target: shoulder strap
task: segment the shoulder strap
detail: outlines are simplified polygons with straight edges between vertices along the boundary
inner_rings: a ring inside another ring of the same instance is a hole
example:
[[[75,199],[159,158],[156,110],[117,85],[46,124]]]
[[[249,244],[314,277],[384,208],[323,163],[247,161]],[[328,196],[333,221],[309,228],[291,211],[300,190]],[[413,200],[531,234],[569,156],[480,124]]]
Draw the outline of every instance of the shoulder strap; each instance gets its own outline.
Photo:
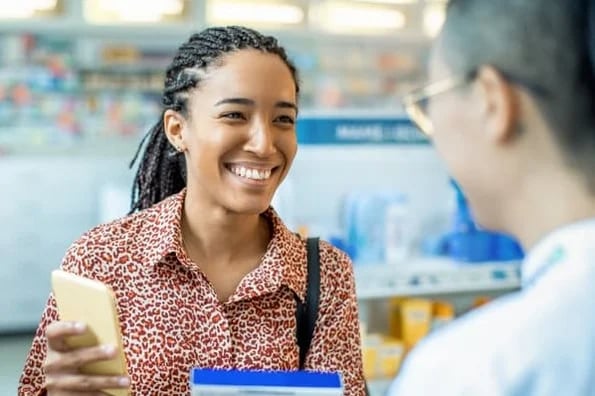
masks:
[[[319,238],[308,238],[306,246],[307,250],[307,288],[305,304],[296,295],[296,327],[297,341],[299,349],[299,369],[304,370],[306,357],[310,347],[318,315],[320,292],[320,273],[319,250]],[[370,395],[367,383],[365,383],[365,396]]]
[[[307,279],[307,289],[305,303],[302,303],[298,297],[296,297],[296,321],[297,341],[299,349],[299,369],[303,371],[305,364],[305,360],[311,344],[318,314],[320,293],[320,274],[319,251],[319,238],[307,238],[307,266],[308,270]]]

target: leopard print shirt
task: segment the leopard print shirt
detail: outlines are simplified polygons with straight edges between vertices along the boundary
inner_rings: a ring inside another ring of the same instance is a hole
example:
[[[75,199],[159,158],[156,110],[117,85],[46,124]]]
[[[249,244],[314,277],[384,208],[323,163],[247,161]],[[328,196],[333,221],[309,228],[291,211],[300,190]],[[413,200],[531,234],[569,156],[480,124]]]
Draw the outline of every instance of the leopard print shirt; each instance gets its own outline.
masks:
[[[272,225],[272,239],[259,266],[245,277],[227,302],[220,302],[209,282],[196,264],[187,257],[181,242],[181,220],[185,190],[150,208],[111,223],[98,226],[85,234],[69,248],[62,264],[63,270],[101,281],[111,286],[115,294],[133,395],[189,395],[189,374],[192,367],[232,369],[295,370],[299,364],[299,350],[296,342],[295,297],[305,298],[307,269],[305,241],[286,228],[272,208],[263,214]],[[342,374],[346,396],[365,395],[362,363],[358,314],[352,263],[346,255],[325,242],[320,243],[321,290],[319,314],[311,346],[306,359],[306,370],[337,371]],[[47,348],[44,334],[47,326],[58,318],[55,300],[50,296],[23,370],[18,391],[19,396],[45,395],[43,363]]]

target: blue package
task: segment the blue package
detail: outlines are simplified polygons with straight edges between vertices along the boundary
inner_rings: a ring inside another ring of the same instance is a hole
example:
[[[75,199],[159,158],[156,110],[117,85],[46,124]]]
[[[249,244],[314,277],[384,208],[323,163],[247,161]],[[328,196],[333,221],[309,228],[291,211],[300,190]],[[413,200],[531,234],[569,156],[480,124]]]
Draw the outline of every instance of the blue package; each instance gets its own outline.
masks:
[[[513,238],[509,236],[502,234],[495,234],[496,241],[495,242],[495,253],[498,261],[511,261],[522,260],[524,256],[523,250],[517,241]]]
[[[330,236],[328,241],[331,245],[340,250],[344,252],[351,258],[352,258],[353,254],[350,250],[349,246],[341,237],[333,235],[334,236]]]
[[[467,262],[477,262],[510,261],[522,259],[523,255],[522,250],[516,240],[509,236],[481,229],[476,223],[466,198],[462,190],[454,180],[450,180],[455,191],[456,199],[456,210],[453,215],[452,232],[446,236],[447,242],[447,254],[451,257],[456,260]]]
[[[493,260],[493,248],[494,238],[490,233],[479,231],[474,232],[462,233],[453,233],[449,236],[448,247],[449,254],[454,260],[466,262],[484,262]]]
[[[190,377],[191,396],[227,396],[252,395],[269,396],[288,395],[299,396],[303,395],[338,396],[343,395],[343,382],[339,373],[321,373],[306,371],[286,371],[226,370],[193,368]]]

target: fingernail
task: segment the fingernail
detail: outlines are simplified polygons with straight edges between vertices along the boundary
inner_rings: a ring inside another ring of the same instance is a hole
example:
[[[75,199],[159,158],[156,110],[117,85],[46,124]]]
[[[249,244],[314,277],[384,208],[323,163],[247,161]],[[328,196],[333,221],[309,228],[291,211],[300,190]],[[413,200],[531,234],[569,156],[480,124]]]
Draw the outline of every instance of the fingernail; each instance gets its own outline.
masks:
[[[113,354],[115,352],[116,348],[112,345],[104,345],[102,348],[105,353],[108,354]]]
[[[84,323],[78,322],[74,322],[73,325],[74,330],[81,332],[85,330],[86,327]]]
[[[130,381],[129,378],[125,377],[121,377],[118,381],[119,385],[124,386],[128,386],[130,385]]]

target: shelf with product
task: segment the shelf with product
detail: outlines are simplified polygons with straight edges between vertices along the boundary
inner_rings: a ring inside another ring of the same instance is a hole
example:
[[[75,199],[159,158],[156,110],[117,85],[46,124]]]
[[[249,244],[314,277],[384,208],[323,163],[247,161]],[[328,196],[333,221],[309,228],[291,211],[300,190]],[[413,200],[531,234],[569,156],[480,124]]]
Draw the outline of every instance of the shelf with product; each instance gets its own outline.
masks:
[[[354,107],[375,108],[389,108],[394,111],[399,105],[399,97],[421,81],[424,74],[424,65],[427,49],[423,46],[410,47],[404,46],[399,48],[383,45],[363,45],[356,43],[335,43],[321,40],[308,45],[298,42],[288,41],[290,56],[295,62],[299,70],[304,87],[303,92],[304,98],[315,107],[332,108]]]
[[[359,266],[355,269],[357,285],[357,296],[360,301],[366,300],[405,296],[428,296],[448,294],[475,293],[494,291],[511,291],[520,287],[520,269],[518,261],[474,263],[466,263],[458,262],[448,258],[420,257],[411,259],[400,265],[391,265]]]
[[[471,262],[456,261],[448,257],[436,257],[420,256],[406,259],[397,263],[373,265],[355,265],[356,290],[362,321],[362,341],[365,376],[369,384],[371,396],[384,395],[393,379],[398,375],[401,366],[408,354],[422,338],[461,315],[479,307],[499,296],[518,290],[521,282],[519,261]]]
[[[127,93],[141,93],[152,94],[158,99],[163,88],[164,72],[165,68],[159,69],[131,69],[122,70],[118,68],[114,69],[88,69],[80,70],[80,90],[83,95],[84,93],[95,94],[104,92]]]
[[[339,244],[354,259],[357,284],[357,293],[360,300],[378,299],[402,296],[422,296],[514,290],[520,286],[520,261],[523,256],[522,249],[514,239],[509,236],[481,229],[475,222],[462,191],[452,179],[450,183],[454,192],[454,211],[450,215],[449,226],[435,236],[415,235],[415,221],[410,203],[404,194],[390,190],[351,193],[346,199],[344,221],[347,231],[343,240],[338,239]]]
[[[44,154],[44,147],[48,153],[79,151],[89,152],[82,146],[93,147],[87,142],[105,140],[96,147],[119,146],[133,136],[139,139],[159,115],[164,72],[178,43],[169,45],[162,40],[123,41],[96,38],[29,34],[0,35],[0,47],[5,50],[0,58],[0,72],[4,78],[0,84],[0,152],[7,153],[23,152]],[[340,39],[321,39],[310,45],[294,35],[284,43],[301,72],[301,108],[391,108],[393,112],[398,106],[397,96],[417,78],[422,65],[423,49],[398,49],[385,43],[366,46],[363,52],[361,44],[350,44]],[[340,47],[335,46],[337,40],[342,43]]]
[[[344,4],[333,1],[293,0],[280,4],[271,1],[219,0],[173,0],[141,8],[127,5],[128,1],[115,2],[59,0],[55,2],[44,2],[42,9],[29,9],[31,16],[13,16],[3,20],[2,33],[16,37],[25,32],[39,42],[39,37],[75,42],[68,54],[74,59],[72,67],[91,76],[88,89],[93,93],[108,88],[119,92],[130,89],[155,93],[161,90],[160,74],[146,78],[136,78],[143,69],[163,70],[178,46],[193,32],[215,25],[247,25],[278,37],[300,70],[303,83],[301,103],[303,108],[381,107],[395,109],[401,95],[420,83],[423,77],[430,40],[440,26],[445,0],[367,4]],[[131,74],[132,78],[124,79],[122,74]],[[47,13],[56,14],[47,19]]]
[[[135,146],[158,117],[160,112],[159,98],[163,72],[150,64],[110,64],[97,61],[94,67],[88,67],[89,59],[83,62],[76,56],[78,43],[76,39],[44,37],[25,34],[0,37],[0,44],[5,49],[0,68],[2,79],[0,86],[0,153],[4,155],[116,155],[133,152],[130,147]],[[104,60],[117,59],[113,54]],[[124,62],[125,58],[121,53],[119,60]]]
[[[373,395],[381,395],[385,393],[410,351],[426,336],[459,317],[499,296],[519,289],[521,282],[520,264],[523,254],[516,241],[507,236],[483,230],[476,224],[463,193],[455,182],[451,180],[450,185],[454,195],[452,211],[449,215],[449,226],[436,236],[424,233],[416,239],[412,230],[416,229],[412,217],[412,209],[403,193],[394,190],[364,191],[350,194],[345,205],[346,213],[344,221],[348,231],[342,246],[354,260],[356,291],[360,309],[364,371]]]
[[[362,321],[361,325],[362,339],[362,351],[364,374],[370,388],[370,395],[384,395],[391,383],[399,373],[409,353],[426,337],[452,322],[457,318],[480,308],[505,291],[494,293],[480,293],[475,289],[468,298],[464,299],[451,298],[446,295],[429,297],[411,296],[405,296],[386,298],[382,305],[383,309],[375,311],[376,320],[382,315],[385,322],[383,326],[374,325],[370,322]]]

